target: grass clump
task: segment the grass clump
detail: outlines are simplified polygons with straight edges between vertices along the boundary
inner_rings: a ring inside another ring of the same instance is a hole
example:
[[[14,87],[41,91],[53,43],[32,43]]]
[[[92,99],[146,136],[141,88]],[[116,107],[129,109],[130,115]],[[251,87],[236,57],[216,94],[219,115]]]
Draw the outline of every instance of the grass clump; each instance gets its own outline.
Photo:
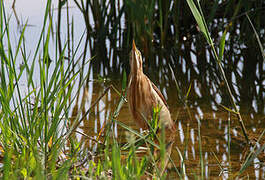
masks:
[[[121,147],[114,136],[113,129],[108,124],[107,134],[103,145],[97,150],[103,154],[96,155],[81,147],[84,145],[71,135],[84,117],[78,111],[76,117],[71,117],[69,113],[73,106],[73,102],[77,101],[78,93],[88,77],[80,77],[82,68],[76,70],[76,64],[79,62],[71,61],[67,62],[66,58],[68,43],[61,48],[56,43],[55,50],[50,50],[55,46],[51,46],[52,22],[48,17],[52,1],[48,0],[44,17],[42,30],[35,50],[29,54],[26,48],[26,42],[24,34],[27,30],[27,23],[23,28],[17,43],[13,48],[10,37],[10,29],[8,17],[6,17],[4,5],[1,0],[1,12],[0,42],[1,73],[0,96],[1,107],[0,116],[0,130],[1,128],[0,140],[1,158],[0,177],[4,179],[45,179],[49,178],[54,179],[83,178],[87,177],[103,179],[109,178],[126,179],[140,179],[145,172],[147,163],[146,157],[139,159],[136,155],[137,148],[133,136],[128,139],[129,144],[126,156],[129,157],[124,160],[122,153]],[[121,100],[115,112],[112,117],[112,123],[117,116],[124,101],[124,97],[121,95]],[[74,91],[75,83],[79,77],[81,80],[77,90]],[[126,82],[122,87],[126,89]],[[71,50],[76,53],[76,48]],[[90,152],[92,157],[87,157]],[[22,83],[26,87],[20,87]],[[103,155],[103,158],[96,157]],[[74,54],[73,57],[67,57],[74,59]]]
[[[75,160],[75,153],[71,154],[72,158],[62,158],[62,155],[65,150],[65,143],[68,137],[68,130],[65,126],[69,117],[68,112],[75,97],[73,94],[74,80],[76,80],[79,71],[74,73],[71,68],[72,64],[65,65],[65,47],[60,55],[55,49],[54,62],[50,63],[50,46],[51,28],[52,22],[48,20],[48,13],[51,5],[51,1],[47,1],[42,30],[35,51],[28,54],[24,35],[27,28],[27,24],[23,28],[17,43],[14,48],[11,42],[9,20],[5,13],[4,3],[1,0],[0,12],[1,16],[1,20],[0,34],[1,38],[0,43],[1,73],[0,95],[1,109],[0,115],[1,141],[1,157],[3,158],[1,172],[1,178],[6,179],[34,178],[43,179],[50,177],[67,177],[71,166]]]

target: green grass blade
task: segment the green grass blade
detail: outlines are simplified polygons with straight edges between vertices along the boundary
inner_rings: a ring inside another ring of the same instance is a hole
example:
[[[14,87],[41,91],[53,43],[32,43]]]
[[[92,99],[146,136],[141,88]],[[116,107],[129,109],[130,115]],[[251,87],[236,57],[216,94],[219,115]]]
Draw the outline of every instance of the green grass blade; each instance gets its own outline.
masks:
[[[222,61],[223,57],[224,50],[225,44],[225,40],[227,32],[227,31],[226,29],[223,33],[222,38],[221,36],[221,40],[219,46],[219,55],[218,60],[221,61]]]
[[[254,32],[256,37],[261,51],[263,58],[264,62],[265,60],[265,52],[263,46],[261,42],[258,34],[254,26],[249,17],[247,13],[246,12],[246,16]]]
[[[195,19],[198,24],[199,28],[205,37],[208,43],[211,44],[211,42],[209,38],[208,31],[205,26],[202,14],[199,12],[194,2],[192,1],[194,0],[186,0],[190,8]]]

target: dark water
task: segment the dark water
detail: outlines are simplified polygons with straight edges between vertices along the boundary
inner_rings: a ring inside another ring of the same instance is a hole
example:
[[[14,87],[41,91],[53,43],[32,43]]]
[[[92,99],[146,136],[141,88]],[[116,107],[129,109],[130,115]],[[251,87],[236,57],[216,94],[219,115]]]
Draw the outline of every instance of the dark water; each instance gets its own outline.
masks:
[[[84,17],[74,2],[70,2],[70,14],[75,20],[75,38],[69,40],[75,48],[83,32],[87,35],[86,40],[82,41],[78,53],[82,59],[86,60],[94,56],[93,60],[84,67],[84,74],[90,74],[86,87],[82,89],[71,113],[72,114],[81,109],[84,114],[111,83],[118,91],[121,91],[122,71],[129,73],[129,54],[133,37],[144,58],[144,71],[148,76],[159,88],[166,98],[173,118],[177,126],[177,135],[173,150],[172,157],[176,166],[180,167],[180,160],[176,147],[183,153],[185,148],[187,149],[185,164],[188,177],[193,177],[193,174],[199,175],[201,171],[200,166],[200,158],[198,128],[199,123],[200,128],[202,147],[202,156],[205,164],[204,169],[204,176],[209,179],[220,177],[224,179],[232,177],[233,173],[238,172],[251,148],[246,145],[237,117],[223,108],[222,105],[232,109],[226,88],[210,49],[203,37],[197,29],[194,21],[186,5],[180,4],[184,7],[180,14],[189,14],[181,18],[177,27],[172,15],[169,19],[169,27],[161,40],[160,36],[162,36],[158,30],[154,30],[151,38],[146,29],[132,28],[142,24],[130,24],[129,13],[122,10],[123,3],[117,4],[117,14],[126,13],[119,21],[106,21],[108,17],[101,17],[96,13],[89,11],[88,16],[90,20],[91,29],[84,25]],[[234,27],[228,32],[224,58],[222,62],[234,99],[240,110],[242,117],[250,138],[254,140],[258,138],[261,133],[265,128],[264,104],[265,94],[264,90],[265,84],[264,79],[265,63],[254,33],[245,16],[240,15],[234,22]],[[91,110],[78,129],[92,138],[97,137],[104,123],[108,121],[116,108],[120,98],[117,92],[111,88]],[[16,8],[18,17],[23,17],[18,25],[13,12],[9,9],[10,14],[12,13],[11,23],[14,33],[14,42],[21,26],[26,19],[31,26],[26,31],[26,38],[30,43],[26,46],[30,49],[36,45],[32,34],[38,35],[40,28],[38,24],[42,19],[42,13],[45,6],[40,2],[31,7],[31,15],[22,2],[17,2]],[[251,178],[261,179],[265,177],[265,153],[263,152],[253,160],[254,164],[249,167],[242,175]],[[228,15],[223,19],[217,18],[208,25],[216,46],[220,41],[220,37],[224,28],[232,17]],[[264,22],[256,17],[264,17],[264,10],[257,10],[255,14],[250,14],[264,48]],[[133,128],[137,129],[128,110],[128,104],[124,103],[117,120],[123,122]],[[67,41],[67,23],[66,9],[62,9],[62,23],[61,38],[63,43]],[[125,130],[118,125],[114,125],[116,135],[121,142],[125,141]],[[88,148],[97,147],[96,143],[77,133],[80,140],[85,141]],[[183,98],[191,85],[190,92],[186,103],[188,108],[184,108]],[[177,89],[169,64],[172,68],[177,82],[180,87],[181,93]],[[231,141],[228,143],[229,125],[230,122]],[[258,145],[259,147],[265,143],[264,135]],[[65,52],[72,57],[73,50]],[[55,7],[52,12],[59,13]],[[178,176],[172,172],[170,176]],[[6,5],[11,9],[11,4]],[[56,0],[53,6],[57,6]],[[241,9],[243,13],[247,9]],[[88,6],[92,8],[92,3]]]

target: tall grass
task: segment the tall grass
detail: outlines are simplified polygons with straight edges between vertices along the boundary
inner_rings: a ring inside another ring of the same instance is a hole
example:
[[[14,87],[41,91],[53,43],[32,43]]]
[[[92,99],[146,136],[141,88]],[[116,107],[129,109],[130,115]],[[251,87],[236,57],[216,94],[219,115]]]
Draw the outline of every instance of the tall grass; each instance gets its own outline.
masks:
[[[198,5],[198,9],[196,6],[193,1],[194,0],[187,0],[188,3],[193,14],[193,15],[195,18],[201,31],[206,39],[212,50],[217,63],[223,79],[224,79],[226,87],[227,88],[231,103],[235,111],[231,110],[230,111],[237,115],[238,119],[242,129],[242,131],[246,139],[247,143],[249,143],[249,139],[247,133],[247,131],[243,122],[241,115],[233,97],[231,89],[229,84],[228,83],[225,73],[223,69],[221,61],[223,56],[224,51],[225,39],[226,35],[226,31],[225,30],[222,36],[219,48],[219,55],[218,57],[217,52],[214,46],[214,44],[209,32],[206,22],[203,15],[202,10],[199,3],[196,5]]]
[[[83,69],[76,69],[77,62],[73,60],[66,64],[66,50],[69,44],[56,44],[54,51],[54,55],[50,53],[50,49],[54,47],[50,40],[52,35],[52,20],[48,16],[51,6],[51,0],[48,0],[44,16],[42,30],[39,36],[39,40],[33,53],[29,55],[26,46],[25,32],[27,31],[27,25],[24,26],[16,45],[13,48],[10,37],[10,26],[5,11],[4,3],[1,1],[0,53],[1,57],[1,77],[0,98],[1,102],[0,123],[1,133],[0,137],[1,141],[0,145],[3,159],[2,163],[3,165],[0,169],[0,176],[4,179],[45,179],[49,178],[56,179],[81,178],[87,176],[93,178],[102,178],[113,177],[119,179],[140,179],[144,174],[147,167],[147,156],[140,159],[135,155],[138,148],[135,144],[134,135],[128,136],[129,149],[127,150],[129,158],[124,162],[121,147],[115,137],[112,126],[125,100],[122,95],[119,104],[110,121],[106,127],[108,132],[104,141],[104,150],[105,160],[96,162],[92,160],[88,159],[86,170],[84,171],[74,164],[78,163],[79,155],[84,153],[81,147],[83,142],[79,142],[71,136],[73,132],[87,114],[81,116],[81,112],[77,112],[77,116],[73,120],[69,113],[74,103],[77,99],[79,90],[74,91],[75,82],[80,75]],[[77,86],[80,90],[88,76],[81,78],[81,83]],[[151,140],[145,140],[153,146],[159,147]],[[125,92],[126,82],[124,79],[122,92]],[[56,34],[56,42],[61,41],[58,34]],[[19,85],[26,84],[25,90]],[[135,132],[138,136],[142,136],[139,133]],[[74,53],[77,49],[71,49]],[[84,62],[82,67],[88,63]],[[156,164],[153,157],[152,162]],[[76,59],[73,54],[72,59]],[[22,64],[18,67],[18,62]],[[160,173],[156,173],[158,177]]]
[[[1,0],[1,30],[0,34],[1,38],[0,44],[1,68],[1,86],[0,90],[1,96],[1,119],[0,123],[1,131],[1,144],[3,159],[3,166],[1,175],[4,180],[9,178],[16,179],[33,177],[39,179],[44,179],[48,177],[58,177],[62,176],[67,178],[70,168],[74,161],[75,154],[71,154],[72,159],[62,158],[65,148],[65,138],[64,133],[69,130],[65,127],[69,118],[68,112],[76,96],[73,91],[74,83],[80,71],[73,73],[71,68],[74,61],[66,65],[65,62],[65,45],[61,53],[57,53],[57,48],[55,48],[56,55],[54,57],[54,61],[50,63],[50,41],[52,24],[48,17],[48,13],[52,2],[48,0],[44,16],[42,30],[39,36],[39,40],[33,53],[30,56],[25,45],[26,41],[24,35],[27,30],[27,24],[23,27],[17,44],[13,47],[10,38],[10,31],[9,18],[6,16],[4,4]],[[27,86],[22,88],[20,84],[24,84]]]

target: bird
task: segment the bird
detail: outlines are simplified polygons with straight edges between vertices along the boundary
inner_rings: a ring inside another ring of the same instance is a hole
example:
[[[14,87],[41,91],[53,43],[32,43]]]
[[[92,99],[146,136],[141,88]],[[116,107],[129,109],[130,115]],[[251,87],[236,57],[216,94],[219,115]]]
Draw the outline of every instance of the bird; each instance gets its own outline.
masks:
[[[166,132],[173,133],[176,131],[176,127],[174,121],[172,120],[170,112],[166,101],[164,97],[160,91],[150,79],[144,74],[143,69],[143,62],[141,52],[137,48],[133,39],[132,45],[132,49],[130,53],[130,72],[128,80],[127,97],[128,102],[130,111],[133,118],[138,126],[143,129],[149,129],[148,124],[145,120],[151,120],[153,115],[153,110],[156,106],[160,108],[159,117],[159,123],[161,123],[165,126]]]

